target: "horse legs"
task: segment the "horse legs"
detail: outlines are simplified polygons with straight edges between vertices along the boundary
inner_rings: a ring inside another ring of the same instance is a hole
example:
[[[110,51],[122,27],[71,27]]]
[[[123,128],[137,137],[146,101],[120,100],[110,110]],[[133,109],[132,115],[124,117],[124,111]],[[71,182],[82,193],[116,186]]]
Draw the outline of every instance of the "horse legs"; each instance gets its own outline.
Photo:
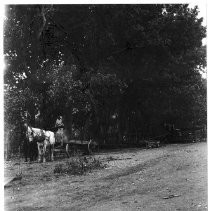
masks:
[[[29,145],[28,150],[29,148],[28,153],[28,154],[30,158],[30,161],[32,161],[36,160],[36,154],[37,150],[36,143],[34,142],[33,142],[29,143]]]
[[[46,155],[47,145],[46,141],[44,141],[43,146],[43,161],[45,164],[46,160]]]
[[[41,157],[42,157],[42,150],[41,150],[41,144],[40,143],[37,143],[37,146],[38,146],[38,162],[41,162]],[[43,147],[44,148],[44,147]],[[44,149],[43,149],[44,150]]]
[[[27,141],[24,141],[23,146],[24,156],[25,158],[25,162],[27,162],[28,155],[29,153],[28,154],[29,149],[29,145]]]
[[[33,143],[29,143],[28,152],[29,158],[31,163],[33,160],[33,149],[34,151],[33,147]]]
[[[38,151],[35,143],[34,145],[33,158],[35,160],[37,160],[38,155]]]
[[[27,163],[27,159],[28,157],[31,162],[33,159],[32,155],[33,157],[33,148],[31,147],[33,147],[31,142],[28,142],[25,147],[26,147],[24,151],[25,151],[25,160]]]
[[[52,144],[51,146],[50,144],[50,149],[51,161],[54,161],[54,144]]]

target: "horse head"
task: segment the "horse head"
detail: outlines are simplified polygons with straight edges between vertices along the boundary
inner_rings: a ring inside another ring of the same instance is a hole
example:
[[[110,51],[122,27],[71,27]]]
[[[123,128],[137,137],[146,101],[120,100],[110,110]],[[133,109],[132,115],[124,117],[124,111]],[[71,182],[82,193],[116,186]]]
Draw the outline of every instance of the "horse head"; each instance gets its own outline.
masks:
[[[28,138],[29,142],[32,142],[34,139],[34,134],[32,133],[34,133],[31,127],[27,125],[29,124],[25,123],[24,125],[26,128],[26,137]]]

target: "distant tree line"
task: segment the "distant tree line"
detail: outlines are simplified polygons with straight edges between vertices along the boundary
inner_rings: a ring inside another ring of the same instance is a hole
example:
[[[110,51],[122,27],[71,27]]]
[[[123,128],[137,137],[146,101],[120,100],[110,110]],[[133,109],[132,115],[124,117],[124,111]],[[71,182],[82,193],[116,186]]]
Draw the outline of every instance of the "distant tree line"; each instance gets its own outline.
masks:
[[[55,127],[56,118],[63,116],[63,122],[70,138],[77,132],[81,138],[87,139],[91,137],[101,143],[110,140],[117,145],[121,144],[126,134],[138,134],[142,138],[161,134],[161,125],[165,122],[173,124],[178,128],[202,126],[206,125],[207,108],[206,103],[206,79],[202,78],[201,73],[206,68],[206,46],[202,46],[202,39],[206,37],[206,29],[202,24],[202,18],[198,18],[198,7],[191,9],[185,4],[160,4],[134,5],[7,5],[4,26],[4,55],[6,66],[4,74],[4,111],[5,133],[9,138],[15,150],[20,143],[23,122],[28,121],[32,126],[47,129]]]

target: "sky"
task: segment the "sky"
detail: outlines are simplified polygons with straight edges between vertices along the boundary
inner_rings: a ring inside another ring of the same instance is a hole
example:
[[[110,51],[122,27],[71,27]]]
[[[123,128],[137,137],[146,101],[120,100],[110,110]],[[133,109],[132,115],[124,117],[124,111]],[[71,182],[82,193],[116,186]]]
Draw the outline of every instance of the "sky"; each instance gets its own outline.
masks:
[[[204,18],[203,22],[204,26],[207,26],[207,16],[206,18],[207,14],[207,3],[202,3],[202,2],[198,4],[193,4],[195,5],[191,4],[193,5],[191,6],[198,5],[198,7],[200,11],[201,12],[197,15],[200,17],[203,17]]]
[[[198,18],[203,17],[203,25],[206,26],[207,26],[207,2],[205,1],[199,1],[201,2],[197,1],[199,2],[194,2],[189,4],[189,7],[192,8],[197,5],[200,12],[199,11],[198,17],[200,17]]]

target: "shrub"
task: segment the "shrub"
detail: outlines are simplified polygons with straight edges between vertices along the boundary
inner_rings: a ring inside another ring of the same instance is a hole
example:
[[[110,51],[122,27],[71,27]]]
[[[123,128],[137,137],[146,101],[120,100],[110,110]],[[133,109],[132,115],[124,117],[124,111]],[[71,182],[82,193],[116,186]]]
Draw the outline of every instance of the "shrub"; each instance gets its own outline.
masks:
[[[90,172],[95,169],[100,169],[106,167],[106,165],[102,163],[103,162],[99,159],[94,158],[90,157],[91,158],[81,157],[74,157],[70,159],[72,160],[67,161],[65,165],[61,164],[57,164],[54,169],[54,173],[56,174],[60,174],[77,175],[82,175],[86,173],[86,172]]]

